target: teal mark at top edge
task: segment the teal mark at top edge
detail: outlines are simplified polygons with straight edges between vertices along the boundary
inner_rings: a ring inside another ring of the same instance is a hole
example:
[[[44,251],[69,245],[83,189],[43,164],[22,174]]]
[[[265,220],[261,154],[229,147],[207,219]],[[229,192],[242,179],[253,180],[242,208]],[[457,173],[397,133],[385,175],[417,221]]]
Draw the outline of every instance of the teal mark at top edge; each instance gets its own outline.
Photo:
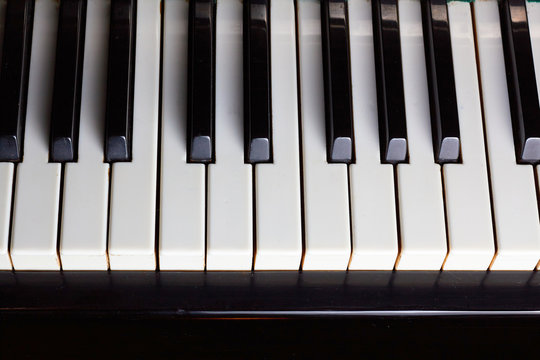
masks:
[[[453,2],[462,2],[471,3],[475,1],[476,0],[447,0],[448,3]],[[525,0],[528,2],[540,3],[540,0]]]

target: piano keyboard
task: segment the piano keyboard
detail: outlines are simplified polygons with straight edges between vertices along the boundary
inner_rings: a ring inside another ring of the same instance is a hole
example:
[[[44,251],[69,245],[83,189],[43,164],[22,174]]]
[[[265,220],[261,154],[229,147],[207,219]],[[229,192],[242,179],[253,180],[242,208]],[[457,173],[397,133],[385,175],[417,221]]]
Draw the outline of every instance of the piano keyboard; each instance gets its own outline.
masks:
[[[534,270],[540,259],[539,185],[540,141],[540,3],[512,0],[466,2],[439,0],[189,0],[0,0],[0,270]]]

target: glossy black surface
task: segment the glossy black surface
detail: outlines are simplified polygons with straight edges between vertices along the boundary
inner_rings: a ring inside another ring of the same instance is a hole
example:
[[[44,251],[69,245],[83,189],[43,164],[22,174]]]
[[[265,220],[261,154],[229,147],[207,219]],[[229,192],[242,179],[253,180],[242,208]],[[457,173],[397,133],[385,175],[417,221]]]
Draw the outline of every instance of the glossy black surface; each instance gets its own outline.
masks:
[[[540,108],[536,83],[533,56],[525,0],[499,0],[499,9],[506,68],[507,82],[512,119],[513,130],[517,161],[525,163],[537,163],[540,159]]]
[[[105,141],[105,162],[131,161],[132,157],[133,100],[134,94],[136,38],[136,18],[137,0],[112,0],[111,7],[108,70],[107,99]]]
[[[0,346],[3,358],[31,358],[152,358],[235,359],[268,358],[272,359],[411,358],[470,358],[479,353],[481,359],[493,354],[495,358],[530,358],[537,350],[540,333],[540,281],[536,272],[358,272],[261,272],[257,273],[95,272],[0,272]]]
[[[215,161],[215,54],[216,0],[190,0],[189,5],[188,56],[188,97],[187,146],[188,162],[194,162],[207,163]]]
[[[356,316],[472,316],[519,315],[536,316],[540,314],[540,277],[537,271],[492,272],[432,271],[323,271],[301,272],[293,271],[271,272],[56,272],[5,272],[0,272],[0,316],[8,314],[75,314],[91,316],[129,317],[139,315],[148,318],[163,318],[248,317],[260,316],[278,318]]]
[[[271,55],[270,26],[270,0],[244,0],[243,5],[244,47],[244,129],[245,163],[263,163],[272,161],[272,114],[270,53]]]
[[[21,161],[23,156],[23,143],[27,101],[30,59],[31,51],[35,0],[8,0],[7,5],[5,19],[1,70],[0,73],[0,161]]]
[[[325,107],[327,150],[327,161],[331,163],[353,163],[355,158],[354,143],[351,74],[349,39],[348,5],[346,0],[321,0],[321,24],[325,97]]]
[[[395,163],[406,162],[408,158],[407,133],[403,80],[399,24],[397,0],[372,0],[372,13],[374,40],[378,108],[380,143],[381,161],[385,163]]]
[[[447,5],[447,0],[426,0],[421,2],[422,6],[422,16],[426,64],[428,79],[432,130],[435,161],[439,163],[458,162],[460,158],[460,135],[452,52],[452,47]]]
[[[82,77],[83,71],[87,0],[62,0],[60,4],[59,23],[58,29],[53,97],[51,121],[49,155],[51,162],[68,162],[77,161],[81,100]]]

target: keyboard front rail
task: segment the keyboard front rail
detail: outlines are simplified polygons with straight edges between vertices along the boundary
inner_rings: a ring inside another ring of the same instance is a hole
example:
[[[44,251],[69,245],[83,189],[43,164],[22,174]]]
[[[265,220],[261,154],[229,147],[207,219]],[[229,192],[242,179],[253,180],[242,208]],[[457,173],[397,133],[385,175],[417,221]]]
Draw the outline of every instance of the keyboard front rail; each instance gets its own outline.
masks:
[[[12,316],[60,316],[130,318],[262,318],[400,316],[540,316],[540,275],[536,272],[460,272],[416,271],[306,272],[284,271],[280,272],[0,272],[0,319]]]

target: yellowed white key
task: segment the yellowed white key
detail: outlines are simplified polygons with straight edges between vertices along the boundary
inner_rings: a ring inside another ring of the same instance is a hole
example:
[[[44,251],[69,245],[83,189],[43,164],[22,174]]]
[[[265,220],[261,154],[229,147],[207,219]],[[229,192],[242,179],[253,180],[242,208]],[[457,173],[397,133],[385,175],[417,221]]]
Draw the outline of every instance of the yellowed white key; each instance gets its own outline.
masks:
[[[244,163],[243,128],[243,101],[242,20],[243,8],[241,2],[233,0],[224,0],[217,3],[216,26],[216,127],[215,131],[216,141],[216,163],[208,165],[207,254],[206,266],[208,270],[251,270],[253,260],[252,175],[252,166]]]
[[[352,233],[352,254],[349,270],[390,270],[394,267],[398,251],[397,227],[395,201],[394,174],[392,164],[381,164],[379,141],[374,53],[371,3],[366,1],[348,1],[349,17],[353,108],[356,154],[356,163],[349,166],[350,176],[350,190]]]
[[[409,151],[409,164],[397,164],[397,179],[399,202],[401,249],[396,268],[400,270],[437,270],[441,268],[447,252],[444,210],[440,166],[434,162],[432,140],[428,90],[427,85],[420,2],[415,0],[399,0],[399,9],[403,75]]]
[[[109,179],[109,164],[103,162],[103,140],[106,96],[110,0],[89,0],[87,6],[83,76],[81,99],[81,110],[78,161],[71,163],[66,163],[64,172],[63,206],[60,232],[60,253],[63,270],[108,270],[107,249],[107,230]]]
[[[255,270],[298,270],[300,266],[302,247],[299,140],[297,91],[295,18],[294,3],[290,1],[271,1],[271,69],[273,145],[273,163],[255,165],[256,245]]]
[[[33,33],[28,92],[23,161],[18,166],[15,184],[11,248],[11,256],[15,270],[60,270],[60,263],[57,254],[57,235],[60,191],[61,167],[60,163],[49,163],[48,128],[51,110],[58,17],[58,2],[54,0],[40,0],[35,3]]]
[[[448,238],[448,254],[444,266],[444,270],[486,270],[493,259],[495,248],[492,226],[491,208],[484,143],[482,115],[476,61],[474,37],[470,3],[456,1],[448,3],[449,17],[456,89],[457,106],[459,118],[462,164],[444,164],[443,169]]]
[[[123,163],[116,163],[112,165],[109,223],[109,260],[111,270],[152,270],[156,268],[155,251],[155,241],[156,199],[158,134],[159,94],[161,6],[160,0],[137,1],[137,22],[133,122],[133,161]]]
[[[325,135],[324,83],[323,78],[320,2],[316,0],[306,0],[297,2],[300,85],[302,125],[303,167],[304,196],[305,252],[303,270],[346,270],[351,255],[347,164],[327,163]]]
[[[507,86],[498,4],[496,1],[479,1],[474,3],[477,46],[481,83],[485,128],[492,194],[493,215],[497,245],[497,251],[491,266],[491,270],[532,270],[540,258],[540,228],[533,169],[531,165],[521,165],[516,163]]]
[[[163,72],[161,145],[161,178],[159,260],[160,270],[203,270],[205,265],[205,168],[204,164],[187,163],[186,157],[187,97],[188,19],[189,3],[184,1],[165,1],[164,7]]]

